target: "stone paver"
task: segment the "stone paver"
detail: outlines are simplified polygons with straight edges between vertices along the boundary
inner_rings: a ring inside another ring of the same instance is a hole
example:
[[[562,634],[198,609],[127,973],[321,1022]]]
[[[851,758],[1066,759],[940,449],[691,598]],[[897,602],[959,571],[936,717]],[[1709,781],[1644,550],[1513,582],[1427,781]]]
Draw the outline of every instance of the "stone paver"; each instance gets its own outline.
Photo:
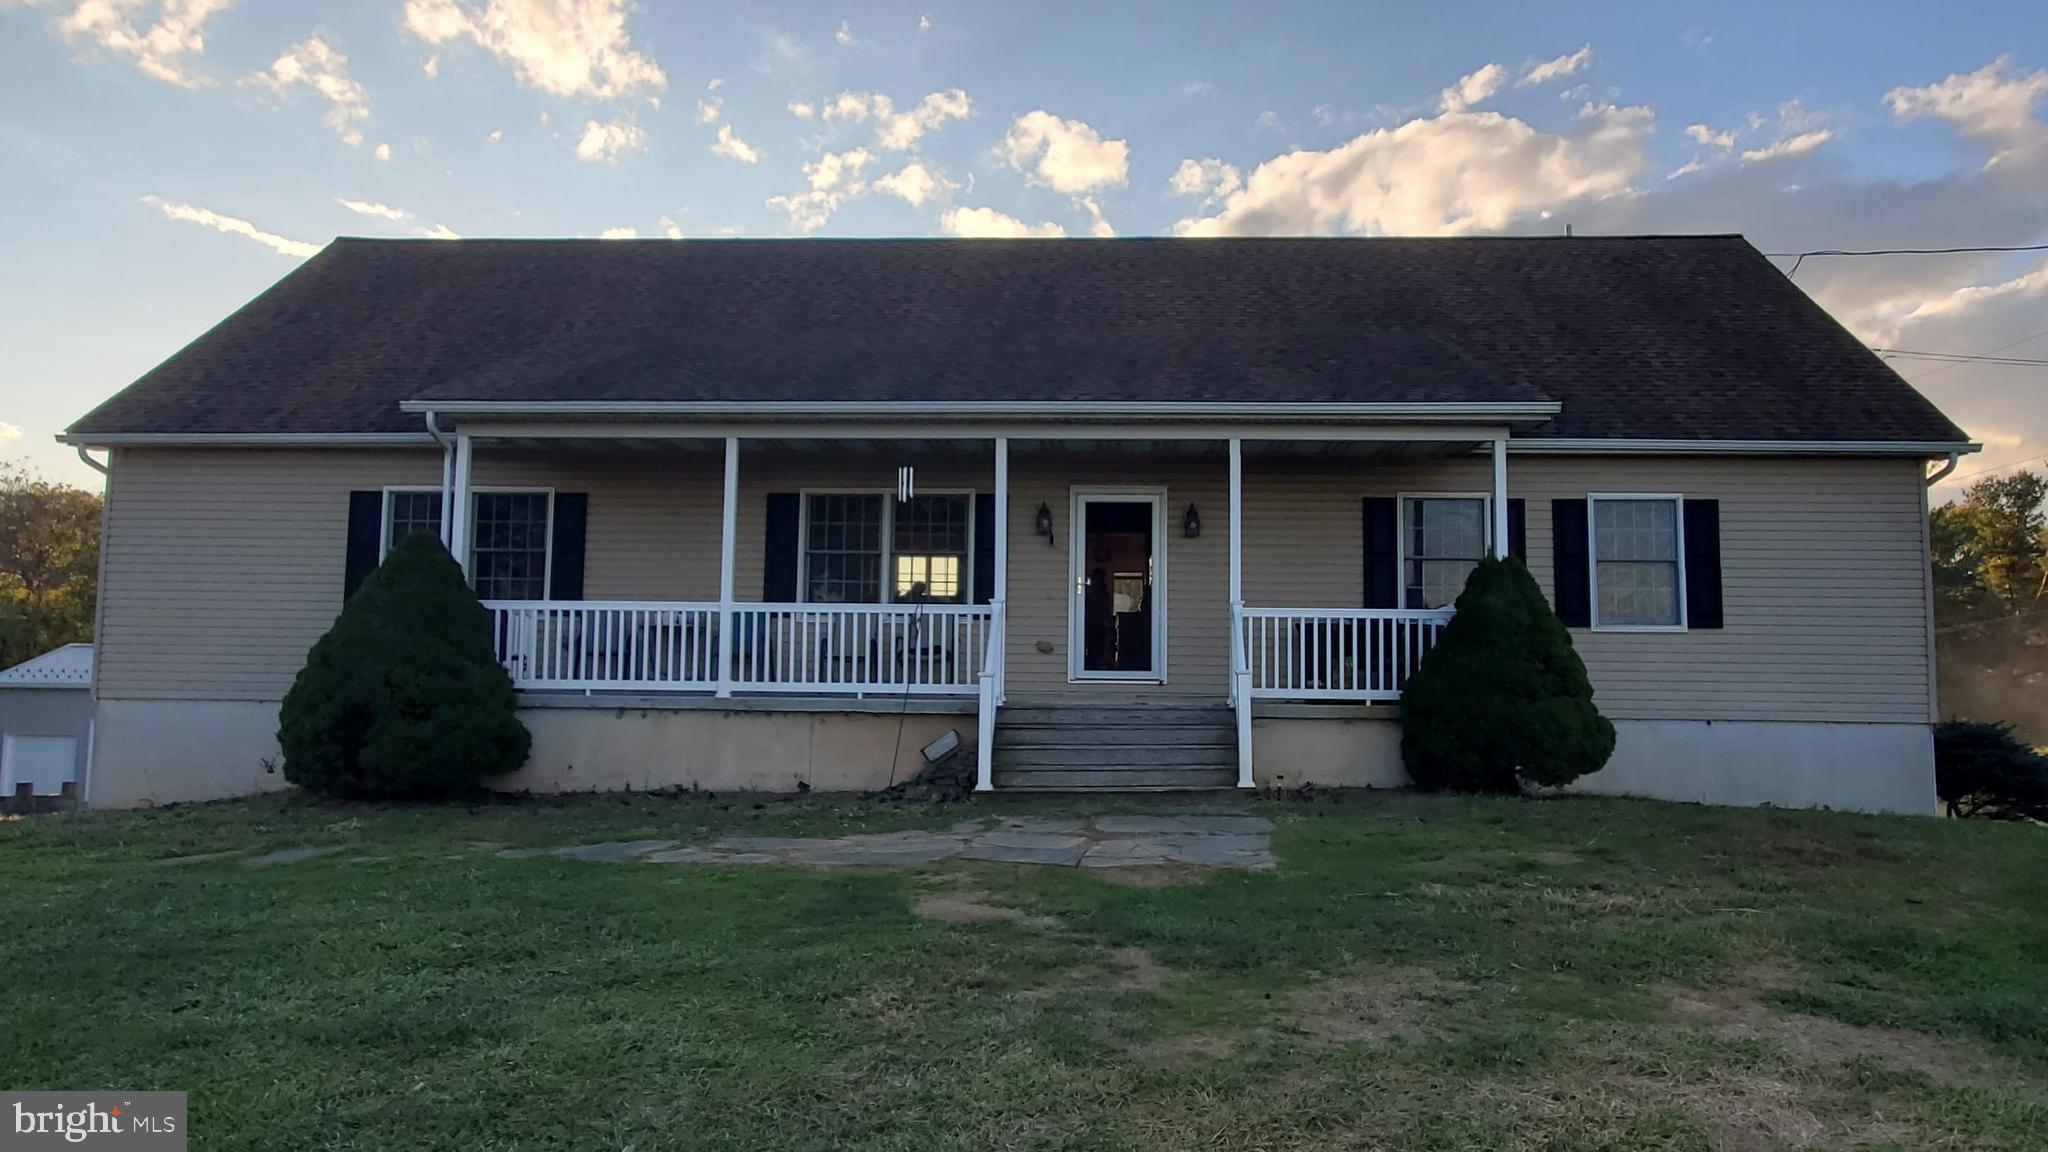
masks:
[[[326,846],[322,847],[297,847],[278,850],[248,859],[245,864],[251,867],[258,867],[293,864],[343,851],[343,846]]]
[[[884,867],[931,863],[954,858],[1009,864],[1098,868],[1154,867],[1174,864],[1214,868],[1269,869],[1275,866],[1270,850],[1271,822],[1261,817],[1226,812],[1213,814],[1117,815],[1086,819],[1019,816],[957,821],[944,832],[916,830],[830,838],[727,836],[706,847],[682,846],[667,840],[644,840],[542,848],[503,849],[494,854],[503,860],[545,855],[605,863],[643,862],[658,864],[792,864],[819,867]]]
[[[610,842],[554,849],[554,855],[566,858],[597,862],[621,862],[633,859],[651,852],[676,847],[678,842],[671,840],[639,840],[622,842]]]

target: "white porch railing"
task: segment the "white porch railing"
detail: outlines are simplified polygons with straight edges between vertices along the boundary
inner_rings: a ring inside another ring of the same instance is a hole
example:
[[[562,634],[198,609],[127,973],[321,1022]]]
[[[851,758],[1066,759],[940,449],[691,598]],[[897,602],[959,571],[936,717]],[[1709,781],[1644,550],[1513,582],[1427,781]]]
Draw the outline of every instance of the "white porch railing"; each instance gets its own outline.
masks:
[[[689,690],[714,688],[718,678],[717,655],[718,605],[710,603],[540,601],[487,601],[497,655],[519,689],[608,689]]]
[[[1397,701],[1403,685],[1435,642],[1453,613],[1451,609],[1399,610],[1261,608],[1245,607],[1237,612],[1239,633],[1233,641],[1243,658],[1252,697],[1309,700]]]
[[[992,609],[986,606],[934,605],[731,605],[733,645],[720,643],[721,606],[715,603],[523,601],[488,601],[497,656],[519,689],[715,691],[721,687],[721,660],[729,660],[729,685],[735,691],[828,694],[899,693],[974,694],[989,655]]]

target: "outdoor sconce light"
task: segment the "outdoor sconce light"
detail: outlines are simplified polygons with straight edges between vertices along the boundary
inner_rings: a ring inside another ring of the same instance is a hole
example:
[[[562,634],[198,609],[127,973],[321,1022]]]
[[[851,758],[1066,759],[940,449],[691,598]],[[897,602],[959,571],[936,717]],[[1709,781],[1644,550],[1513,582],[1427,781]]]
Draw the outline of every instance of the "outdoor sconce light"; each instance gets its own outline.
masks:
[[[1052,515],[1048,505],[1042,502],[1035,516],[1035,526],[1037,533],[1045,537],[1050,547],[1053,543],[1053,533],[1054,529]]]
[[[1194,504],[1190,502],[1183,518],[1183,531],[1184,537],[1189,539],[1198,538],[1201,532],[1201,524],[1198,512]]]

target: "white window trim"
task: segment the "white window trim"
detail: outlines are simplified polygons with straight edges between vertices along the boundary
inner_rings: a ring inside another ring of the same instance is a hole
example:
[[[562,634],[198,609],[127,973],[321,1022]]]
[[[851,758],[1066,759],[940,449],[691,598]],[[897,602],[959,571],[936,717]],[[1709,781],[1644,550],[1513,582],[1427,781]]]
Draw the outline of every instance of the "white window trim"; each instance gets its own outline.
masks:
[[[1684,497],[1679,493],[1598,492],[1586,496],[1588,566],[1589,620],[1592,631],[1648,633],[1681,633],[1689,631],[1687,604]],[[1668,501],[1674,505],[1677,624],[1603,624],[1599,619],[1598,563],[1596,502],[1603,501]]]
[[[545,494],[547,499],[542,600],[552,597],[553,550],[556,509],[555,505],[556,489],[542,486],[473,486],[469,489],[471,501],[471,525],[474,521],[475,496],[486,494]],[[387,556],[391,547],[392,495],[401,493],[446,495],[439,485],[388,485],[383,488],[380,528],[379,563]],[[474,539],[469,543],[469,581],[474,589]],[[445,527],[449,511],[444,502],[441,513]]]
[[[1493,532],[1494,522],[1491,492],[1404,491],[1397,494],[1396,570],[1397,574],[1396,609],[1405,609],[1408,589],[1406,567],[1410,526],[1406,511],[1411,500],[1448,499],[1475,499],[1481,502],[1484,538],[1481,559],[1492,556],[1494,552]]]
[[[878,606],[910,602],[895,597],[895,560],[897,555],[894,537],[897,503],[897,489],[849,487],[808,487],[798,489],[800,498],[797,603],[808,603],[809,513],[811,496],[878,496],[883,497],[881,599]],[[975,499],[978,494],[974,489],[942,488],[914,491],[913,496],[965,496],[968,502],[968,538],[961,583],[962,595],[958,602],[933,600],[929,603],[969,607],[974,605],[974,591],[976,530]]]

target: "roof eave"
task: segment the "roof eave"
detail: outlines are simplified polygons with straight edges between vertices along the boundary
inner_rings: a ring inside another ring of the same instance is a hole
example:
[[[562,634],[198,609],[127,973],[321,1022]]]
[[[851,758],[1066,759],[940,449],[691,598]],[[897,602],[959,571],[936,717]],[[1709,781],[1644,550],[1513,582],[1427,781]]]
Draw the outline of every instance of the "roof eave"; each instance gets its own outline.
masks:
[[[1549,419],[1561,412],[1561,404],[1551,400],[1436,403],[1055,402],[961,402],[563,401],[521,401],[412,399],[400,403],[401,411],[456,417],[638,417],[668,419],[717,418],[834,420],[839,419],[940,420],[1063,419],[1106,420],[1126,419],[1159,422],[1231,420],[1246,421],[1294,421],[1306,418],[1340,421],[1532,421]]]

